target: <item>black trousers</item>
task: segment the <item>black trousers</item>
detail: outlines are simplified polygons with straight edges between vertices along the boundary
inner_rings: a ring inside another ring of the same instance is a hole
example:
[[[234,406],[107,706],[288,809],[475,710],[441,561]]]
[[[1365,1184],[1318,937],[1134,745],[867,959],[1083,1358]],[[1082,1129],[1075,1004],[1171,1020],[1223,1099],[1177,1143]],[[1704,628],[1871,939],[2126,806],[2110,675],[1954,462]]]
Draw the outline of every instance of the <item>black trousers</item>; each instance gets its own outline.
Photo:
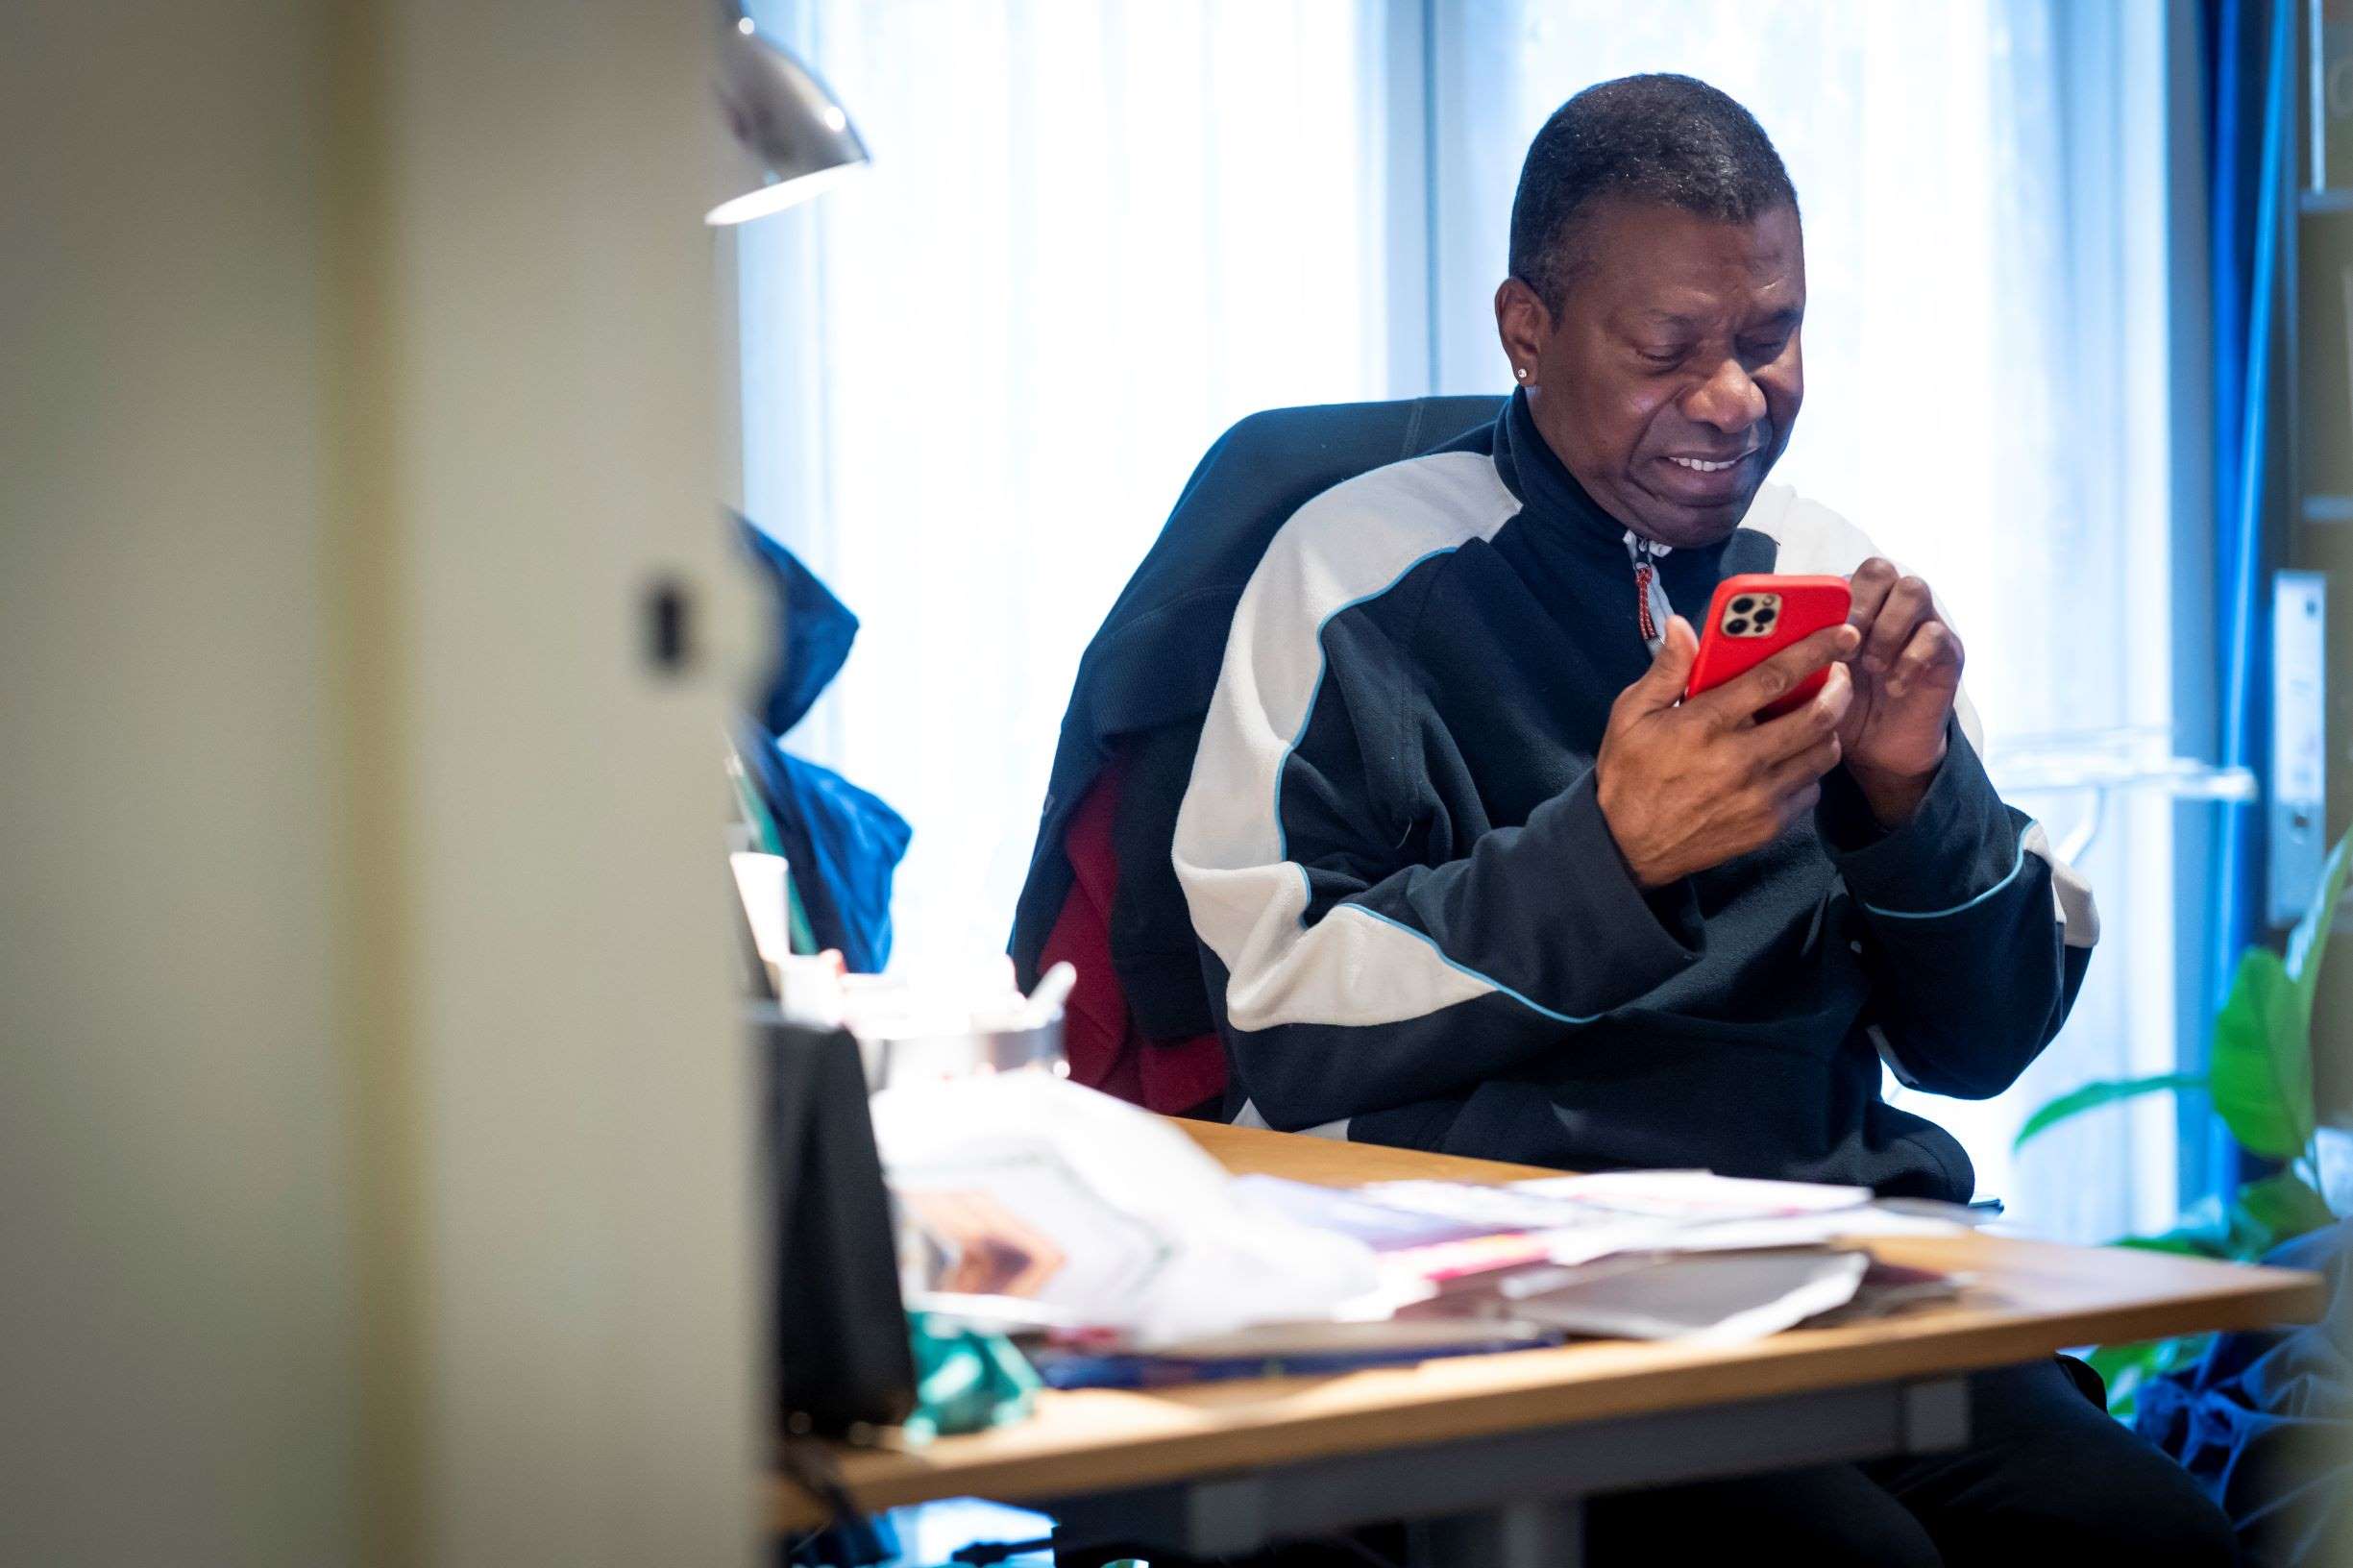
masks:
[[[2112,1562],[2139,1568],[2228,1568],[2238,1557],[2226,1519],[2176,1464],[2108,1416],[2076,1378],[2091,1376],[2077,1364],[2052,1360],[1975,1376],[1970,1383],[1971,1439],[1965,1448],[1936,1455],[1826,1466],[1592,1498],[1584,1510],[1588,1568],[1742,1562],[1804,1564],[1809,1568],[2030,1568],[2047,1562],[2090,1567]],[[1384,1529],[1338,1542],[1305,1543],[1251,1560],[1263,1568],[1336,1568],[1404,1559],[1403,1531]],[[1183,1568],[1173,1555],[1138,1550],[1156,1568]]]

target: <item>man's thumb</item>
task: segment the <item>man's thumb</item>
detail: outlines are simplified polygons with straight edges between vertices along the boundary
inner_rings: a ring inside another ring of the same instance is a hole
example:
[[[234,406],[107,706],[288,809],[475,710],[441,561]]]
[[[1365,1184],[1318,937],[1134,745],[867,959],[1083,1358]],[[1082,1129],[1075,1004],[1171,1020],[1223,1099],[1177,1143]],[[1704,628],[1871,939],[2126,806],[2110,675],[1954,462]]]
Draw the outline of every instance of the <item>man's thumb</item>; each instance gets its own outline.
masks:
[[[1667,708],[1682,698],[1697,653],[1697,638],[1690,625],[1682,616],[1670,617],[1663,635],[1662,644],[1643,680],[1651,707]]]

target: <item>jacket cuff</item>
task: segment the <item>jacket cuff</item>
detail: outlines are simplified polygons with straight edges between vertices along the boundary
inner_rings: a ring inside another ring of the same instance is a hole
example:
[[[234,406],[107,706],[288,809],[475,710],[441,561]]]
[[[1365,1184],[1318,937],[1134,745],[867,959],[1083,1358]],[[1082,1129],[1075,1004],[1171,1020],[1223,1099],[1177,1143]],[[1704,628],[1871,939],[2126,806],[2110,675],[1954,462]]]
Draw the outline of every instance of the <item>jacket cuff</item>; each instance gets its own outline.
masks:
[[[1547,836],[1582,895],[1577,901],[1581,923],[1588,923],[1598,945],[1609,947],[1615,960],[1628,966],[1628,978],[1644,980],[1632,994],[1660,983],[1699,958],[1704,940],[1700,907],[1688,877],[1647,891],[1638,884],[1599,805],[1597,778],[1591,772],[1539,810]]]
[[[1918,919],[1958,914],[1993,894],[2017,874],[2022,856],[2020,828],[1987,778],[1976,753],[1956,723],[1949,723],[1947,755],[1909,821],[1892,830],[1881,830],[1857,786],[1842,767],[1825,779],[1816,826],[1852,894],[1868,913]]]

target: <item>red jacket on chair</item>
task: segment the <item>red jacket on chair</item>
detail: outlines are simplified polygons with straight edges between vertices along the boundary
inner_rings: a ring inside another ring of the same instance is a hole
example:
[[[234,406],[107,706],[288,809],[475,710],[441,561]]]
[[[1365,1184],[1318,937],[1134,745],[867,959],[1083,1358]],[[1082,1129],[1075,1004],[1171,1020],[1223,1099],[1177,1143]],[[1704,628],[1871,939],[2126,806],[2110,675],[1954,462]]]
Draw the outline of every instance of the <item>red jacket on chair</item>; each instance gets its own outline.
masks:
[[[1119,871],[1113,833],[1124,768],[1116,760],[1100,773],[1080,800],[1062,843],[1073,875],[1070,891],[1039,956],[1040,968],[1071,962],[1079,977],[1066,1008],[1065,1041],[1073,1081],[1162,1114],[1214,1113],[1228,1078],[1221,1041],[1213,1031],[1175,1041],[1146,1041],[1137,1030],[1114,966],[1111,922]]]

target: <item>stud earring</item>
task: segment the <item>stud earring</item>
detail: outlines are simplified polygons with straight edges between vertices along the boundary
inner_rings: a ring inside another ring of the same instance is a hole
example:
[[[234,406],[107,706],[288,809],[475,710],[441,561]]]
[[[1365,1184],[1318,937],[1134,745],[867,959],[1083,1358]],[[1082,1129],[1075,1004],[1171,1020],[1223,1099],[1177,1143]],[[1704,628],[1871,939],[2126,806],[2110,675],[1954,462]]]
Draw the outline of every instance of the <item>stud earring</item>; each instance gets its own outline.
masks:
[[[1521,367],[1516,370],[1517,379],[1523,382],[1527,380],[1529,376],[1529,372],[1525,367]]]

